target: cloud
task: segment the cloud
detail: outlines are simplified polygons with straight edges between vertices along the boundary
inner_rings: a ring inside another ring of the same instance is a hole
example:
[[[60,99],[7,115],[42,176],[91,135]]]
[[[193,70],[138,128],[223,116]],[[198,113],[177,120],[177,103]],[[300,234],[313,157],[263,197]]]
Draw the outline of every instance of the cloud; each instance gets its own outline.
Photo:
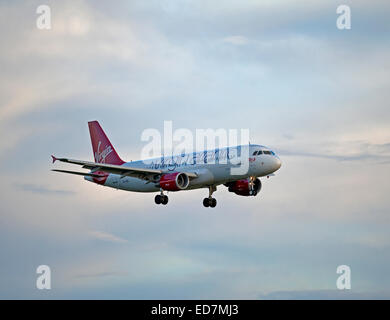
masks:
[[[89,273],[84,273],[76,274],[75,273],[74,278],[100,278],[111,277],[124,276],[128,274],[125,272],[110,272],[106,271],[108,272]]]
[[[100,231],[89,231],[88,233],[92,238],[108,242],[119,243],[128,243],[128,240],[124,239],[121,238],[109,233]]]
[[[244,45],[248,43],[248,39],[246,37],[242,36],[230,36],[222,39],[223,42],[228,43],[235,45]]]
[[[350,299],[357,300],[388,300],[390,297],[390,291],[366,292],[356,292],[352,290],[297,290],[295,291],[277,291],[259,295],[259,299],[266,300],[352,300]]]
[[[340,161],[364,161],[369,160],[374,161],[380,163],[386,164],[390,162],[390,156],[385,156],[377,154],[367,154],[363,153],[352,155],[342,155],[332,154],[320,153],[316,153],[301,151],[291,151],[279,149],[279,154],[283,156],[288,156],[309,157],[329,159]]]
[[[74,1],[56,2],[51,0],[53,30],[46,32],[35,29],[35,9],[39,2],[1,2],[0,31],[5,44],[0,52],[0,132],[2,213],[0,217],[0,248],[4,258],[0,269],[1,297],[35,297],[35,267],[43,262],[53,267],[56,286],[50,293],[53,297],[208,298],[258,298],[260,292],[269,297],[336,297],[338,292],[317,290],[298,291],[308,283],[314,288],[328,288],[335,284],[335,265],[351,262],[355,289],[353,297],[389,288],[389,174],[389,79],[388,2],[354,2],[352,10],[355,23],[349,32],[339,32],[335,26],[337,1],[321,1],[310,4],[293,1],[226,1],[218,4],[208,1],[117,1],[114,6],[105,1]],[[102,187],[85,181],[81,177],[56,175],[48,172],[51,153],[88,160],[92,155],[86,122],[98,118],[120,154],[136,161],[143,146],[139,136],[145,128],[162,128],[163,120],[173,120],[175,128],[250,128],[254,142],[268,145],[282,156],[283,166],[274,178],[263,180],[262,192],[256,197],[239,197],[220,186],[215,194],[219,204],[212,213],[201,206],[208,189],[171,193],[168,206],[155,206],[152,194],[131,193]]]
[[[52,189],[41,185],[29,184],[15,184],[15,187],[20,190],[44,195],[64,195],[66,196],[73,195],[76,193],[73,191],[57,189]]]
[[[291,136],[282,135],[289,142],[287,147],[282,146],[278,149],[278,153],[282,156],[291,156],[313,158],[320,158],[341,161],[365,161],[374,162],[380,164],[386,164],[390,162],[390,143],[371,143],[367,141],[352,141],[348,140],[344,141],[332,141],[320,140],[315,144],[307,144],[307,140],[294,139],[294,143],[291,147],[290,144]]]

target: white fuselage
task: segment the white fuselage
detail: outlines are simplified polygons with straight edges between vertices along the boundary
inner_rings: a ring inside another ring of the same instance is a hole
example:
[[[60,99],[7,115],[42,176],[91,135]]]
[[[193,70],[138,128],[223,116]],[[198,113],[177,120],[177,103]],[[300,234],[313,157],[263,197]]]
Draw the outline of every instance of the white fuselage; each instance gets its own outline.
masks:
[[[154,158],[152,159],[128,162],[123,164],[123,166],[163,170],[164,173],[183,172],[189,172],[194,173],[199,177],[191,179],[189,186],[186,190],[218,185],[250,177],[259,177],[266,176],[271,174],[280,168],[281,164],[280,160],[276,154],[265,147],[260,145],[243,146],[231,147],[193,153],[188,153],[174,156]],[[160,186],[158,183],[128,176],[122,176],[115,174],[109,174],[104,184],[106,186],[129,191],[142,192],[153,192],[160,191]],[[242,155],[242,159],[249,158],[245,165],[244,160],[241,163],[239,155]],[[237,173],[239,166],[244,166],[244,169]],[[85,177],[86,180],[93,181],[92,177]],[[262,154],[253,154],[261,150]]]

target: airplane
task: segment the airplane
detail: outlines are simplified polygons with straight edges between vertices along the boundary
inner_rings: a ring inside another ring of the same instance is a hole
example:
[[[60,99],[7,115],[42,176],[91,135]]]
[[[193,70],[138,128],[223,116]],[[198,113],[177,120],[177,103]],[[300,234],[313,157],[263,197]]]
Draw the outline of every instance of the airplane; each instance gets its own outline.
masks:
[[[187,153],[144,160],[125,162],[121,159],[104,132],[98,121],[90,121],[88,123],[94,158],[94,162],[55,157],[51,155],[53,164],[57,161],[79,165],[90,172],[82,172],[57,169],[52,169],[52,171],[83,176],[85,180],[107,187],[136,192],[160,192],[154,199],[156,204],[168,204],[168,197],[163,191],[179,191],[203,188],[208,188],[209,196],[203,199],[204,207],[216,208],[217,202],[212,196],[220,184],[227,187],[229,192],[242,196],[256,196],[261,189],[262,184],[259,177],[272,176],[281,166],[281,160],[274,152],[265,146],[252,144],[235,146],[197,152]],[[233,175],[231,170],[241,164],[239,155],[245,151],[248,152],[249,158],[248,169],[243,173]]]

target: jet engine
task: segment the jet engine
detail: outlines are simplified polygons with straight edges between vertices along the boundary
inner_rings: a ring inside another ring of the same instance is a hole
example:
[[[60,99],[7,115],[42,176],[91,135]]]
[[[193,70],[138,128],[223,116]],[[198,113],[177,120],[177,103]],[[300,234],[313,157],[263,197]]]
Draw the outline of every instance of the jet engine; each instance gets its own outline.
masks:
[[[225,184],[228,188],[228,192],[233,192],[238,195],[243,196],[256,196],[261,189],[261,181],[257,178],[247,178],[249,179],[245,179],[239,180]]]
[[[159,183],[160,187],[164,190],[171,191],[177,191],[182,190],[187,188],[189,184],[189,178],[187,174],[182,172],[177,172],[173,173],[163,174],[160,179]]]

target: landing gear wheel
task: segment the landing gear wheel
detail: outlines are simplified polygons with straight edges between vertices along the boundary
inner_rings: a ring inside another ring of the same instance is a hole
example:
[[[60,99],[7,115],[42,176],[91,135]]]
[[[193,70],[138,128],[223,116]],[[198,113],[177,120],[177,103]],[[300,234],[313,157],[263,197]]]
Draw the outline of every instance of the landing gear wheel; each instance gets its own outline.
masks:
[[[208,187],[209,191],[209,196],[208,198],[204,198],[203,203],[204,207],[209,207],[214,208],[216,206],[217,202],[215,198],[212,198],[212,194],[217,190],[216,186],[210,186]]]
[[[168,203],[168,196],[164,195],[165,196],[162,196],[161,202],[164,206],[165,205]]]
[[[156,204],[160,204],[162,201],[161,196],[160,195],[156,195],[155,198],[155,202]]]
[[[214,198],[204,198],[203,203],[203,204],[205,207],[209,207],[214,208],[217,204],[217,200]]]

